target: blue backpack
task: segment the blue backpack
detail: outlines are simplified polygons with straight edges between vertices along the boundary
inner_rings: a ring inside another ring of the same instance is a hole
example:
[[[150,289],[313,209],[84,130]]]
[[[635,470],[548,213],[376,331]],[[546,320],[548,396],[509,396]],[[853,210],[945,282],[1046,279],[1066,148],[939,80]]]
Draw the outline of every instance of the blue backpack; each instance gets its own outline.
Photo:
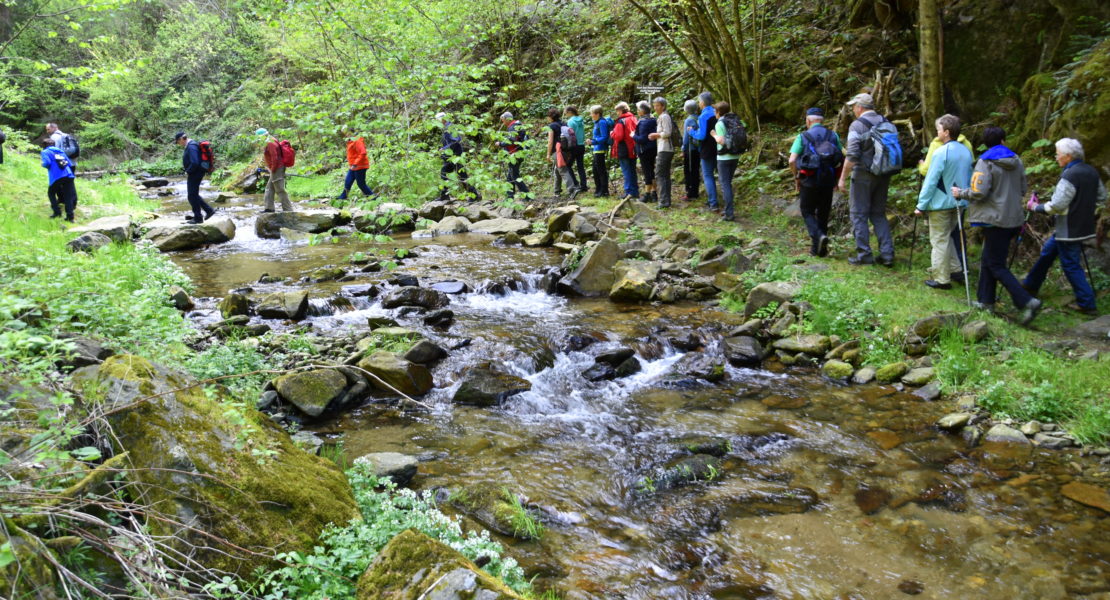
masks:
[[[899,140],[896,126],[885,118],[881,117],[881,121],[871,125],[869,135],[874,151],[872,162],[868,167],[869,172],[877,176],[891,175],[898,172],[902,169],[903,155]]]

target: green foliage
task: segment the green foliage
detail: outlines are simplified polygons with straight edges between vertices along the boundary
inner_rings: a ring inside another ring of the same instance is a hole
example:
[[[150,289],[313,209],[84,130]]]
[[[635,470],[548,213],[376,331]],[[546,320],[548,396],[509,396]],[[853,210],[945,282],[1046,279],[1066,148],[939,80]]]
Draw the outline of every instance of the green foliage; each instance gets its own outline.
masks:
[[[280,354],[263,354],[253,345],[245,341],[232,340],[226,343],[213,345],[203,351],[188,356],[184,362],[185,368],[197,378],[203,380],[221,378],[219,384],[225,386],[237,396],[256,397],[263,386],[273,375],[269,373],[247,374],[259,371],[266,371],[278,369],[285,357]],[[294,344],[290,343],[285,346],[295,351]]]
[[[507,487],[503,487],[502,493],[511,510],[511,515],[510,520],[515,534],[531,540],[539,539],[543,534],[545,530],[544,526],[532,516],[529,510],[523,506],[519,496],[510,491]]]
[[[719,297],[719,306],[724,310],[734,313],[743,313],[745,309],[746,305],[745,299],[732,292],[724,292]]]
[[[483,568],[519,592],[528,593],[532,589],[514,559],[502,557],[503,547],[490,539],[487,531],[464,533],[458,520],[441,513],[428,493],[418,494],[408,489],[398,489],[391,481],[378,479],[368,466],[356,463],[347,473],[363,518],[343,526],[332,526],[321,535],[320,544],[310,553],[284,553],[277,557],[288,565],[263,575],[253,592],[268,600],[290,599],[305,600],[353,600],[357,580],[380,550],[395,535],[407,529],[414,529],[442,542],[472,560],[483,558],[489,561]],[[209,587],[209,592],[224,598],[236,597],[247,586],[239,582],[226,581]]]

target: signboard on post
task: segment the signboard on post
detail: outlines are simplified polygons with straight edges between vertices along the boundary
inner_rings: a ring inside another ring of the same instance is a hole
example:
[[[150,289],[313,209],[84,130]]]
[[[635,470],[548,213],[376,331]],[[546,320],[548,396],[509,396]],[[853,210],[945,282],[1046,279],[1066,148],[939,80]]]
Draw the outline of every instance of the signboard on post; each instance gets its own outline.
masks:
[[[659,84],[650,83],[648,84],[644,84],[637,86],[637,90],[641,93],[644,94],[649,104],[652,102],[653,95],[657,94],[663,91],[664,87]]]

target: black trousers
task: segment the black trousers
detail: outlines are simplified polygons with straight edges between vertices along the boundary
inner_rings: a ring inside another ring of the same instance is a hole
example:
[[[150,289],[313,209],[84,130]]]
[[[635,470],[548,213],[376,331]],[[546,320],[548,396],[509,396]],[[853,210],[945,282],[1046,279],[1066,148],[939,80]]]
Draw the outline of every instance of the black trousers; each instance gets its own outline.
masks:
[[[75,185],[75,178],[71,177],[63,177],[48,187],[48,195],[54,217],[61,216],[63,207],[64,207],[66,221],[74,221],[74,213],[77,202],[77,197]]]
[[[441,168],[441,179],[444,183],[442,184],[439,199],[446,200],[449,196],[450,182],[449,173],[456,173],[458,180],[467,192],[475,197],[471,199],[480,199],[477,189],[468,183],[468,174],[463,166],[454,163],[445,159]]]
[[[512,186],[508,193],[508,198],[513,198],[517,190],[525,194],[529,193],[529,188],[521,178],[520,173],[520,161],[510,156],[507,165],[507,180]]]
[[[585,166],[585,155],[586,149],[584,145],[580,144],[571,149],[571,171],[579,190],[584,191],[588,190]]]
[[[993,305],[996,301],[997,284],[1001,283],[1008,292],[1017,308],[1022,308],[1034,297],[1021,284],[1008,268],[1007,262],[1011,241],[1019,234],[1020,228],[981,227],[983,238],[980,273],[976,297],[981,304]]]
[[[806,186],[802,185],[800,193],[800,209],[808,233],[811,238],[812,244],[811,250],[816,253],[818,241],[824,235],[828,235],[828,224],[834,187],[830,186]]]
[[[609,173],[607,159],[607,152],[593,152],[592,165],[595,193],[600,196],[609,196]]]
[[[699,150],[696,148],[691,148],[683,153],[683,170],[685,186],[685,195],[688,200],[693,200],[699,197],[700,183],[702,179]]]
[[[650,185],[654,184],[655,178],[655,174],[657,151],[656,146],[652,145],[639,154],[639,159],[641,168],[641,172],[644,178],[645,185]]]
[[[215,211],[212,207],[206,203],[200,195],[199,189],[205,174],[203,171],[199,173],[191,173],[187,174],[187,199],[193,212],[193,219],[199,223],[203,220],[202,212],[206,215],[210,215]]]

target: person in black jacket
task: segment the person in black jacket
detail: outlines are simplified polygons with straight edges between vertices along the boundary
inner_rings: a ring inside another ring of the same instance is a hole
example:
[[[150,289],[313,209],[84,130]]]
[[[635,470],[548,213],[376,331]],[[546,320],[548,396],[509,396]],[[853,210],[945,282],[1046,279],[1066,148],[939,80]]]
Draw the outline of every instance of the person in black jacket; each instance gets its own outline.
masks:
[[[453,135],[451,131],[452,123],[448,121],[446,113],[437,113],[436,120],[441,124],[442,132],[440,152],[442,161],[440,177],[443,182],[440,189],[439,200],[446,201],[449,196],[449,175],[454,172],[458,180],[467,192],[472,195],[472,200],[480,200],[481,196],[475,187],[468,183],[468,175],[462,163],[457,159],[465,153],[462,142],[462,135]]]
[[[657,120],[651,116],[651,106],[645,101],[639,101],[637,105],[638,120],[635,132],[633,136],[645,184],[645,192],[641,201],[646,203],[657,201],[657,196],[655,190],[655,166],[657,154],[657,142],[650,138],[650,134],[657,132]]]
[[[200,145],[197,141],[189,139],[185,132],[176,132],[175,137],[175,143],[183,148],[183,166],[187,179],[187,199],[193,211],[192,217],[186,218],[186,222],[195,224],[201,223],[214,215],[215,210],[203,200],[199,191],[202,180],[207,173],[210,165],[203,163],[201,159]]]

